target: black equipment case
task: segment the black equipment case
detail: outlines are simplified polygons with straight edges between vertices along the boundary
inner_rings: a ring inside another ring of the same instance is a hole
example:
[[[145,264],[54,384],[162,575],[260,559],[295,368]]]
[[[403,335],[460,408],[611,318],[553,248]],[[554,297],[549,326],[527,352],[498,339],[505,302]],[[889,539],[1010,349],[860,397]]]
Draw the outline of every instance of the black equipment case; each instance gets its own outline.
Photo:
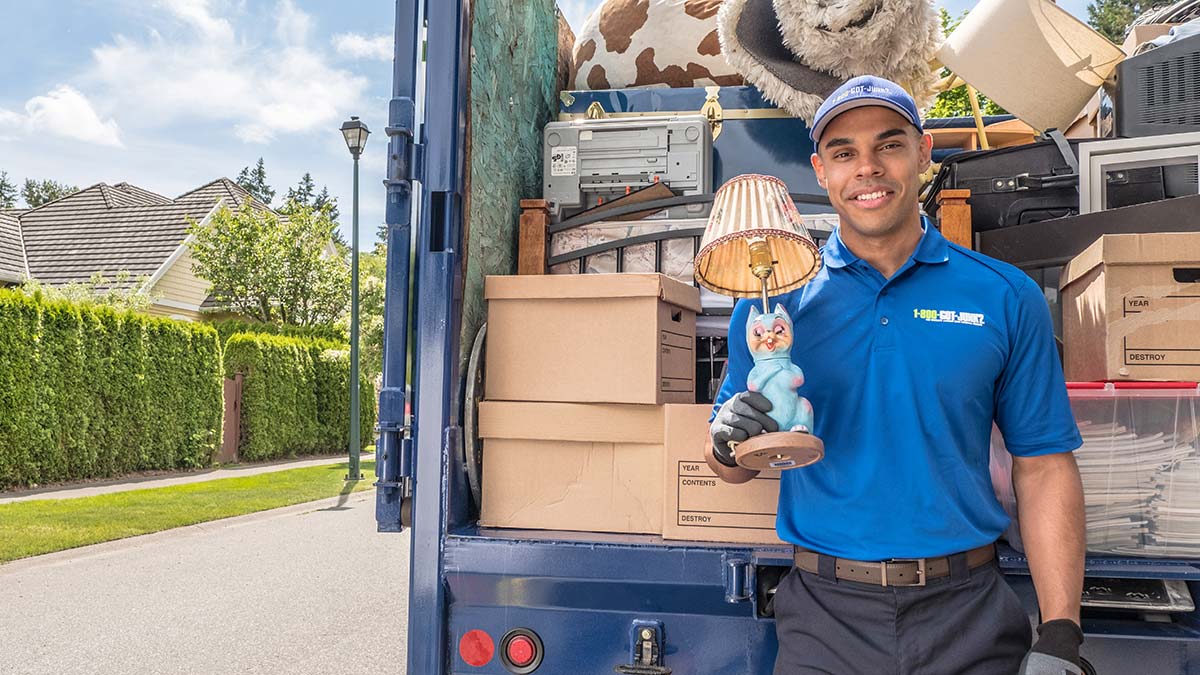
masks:
[[[1030,144],[991,150],[967,151],[955,154],[944,160],[923,204],[926,213],[935,219],[937,212],[937,196],[943,189],[969,189],[973,231],[980,232],[1078,214],[1079,203],[1077,150],[1059,132],[1051,132],[1051,138]]]

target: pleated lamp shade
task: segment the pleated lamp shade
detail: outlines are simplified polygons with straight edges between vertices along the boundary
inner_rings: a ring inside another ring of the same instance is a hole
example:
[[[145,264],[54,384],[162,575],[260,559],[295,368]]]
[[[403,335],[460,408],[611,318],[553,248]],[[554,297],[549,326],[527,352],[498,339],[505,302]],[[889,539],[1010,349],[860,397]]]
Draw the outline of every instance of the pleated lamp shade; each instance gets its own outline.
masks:
[[[730,179],[718,190],[695,263],[695,279],[705,288],[724,295],[743,298],[761,297],[764,281],[753,273],[750,255],[750,242],[764,240],[769,248],[772,271],[767,280],[767,294],[776,295],[798,288],[813,278],[821,267],[819,250],[806,228],[785,184],[776,177],[746,173]]]

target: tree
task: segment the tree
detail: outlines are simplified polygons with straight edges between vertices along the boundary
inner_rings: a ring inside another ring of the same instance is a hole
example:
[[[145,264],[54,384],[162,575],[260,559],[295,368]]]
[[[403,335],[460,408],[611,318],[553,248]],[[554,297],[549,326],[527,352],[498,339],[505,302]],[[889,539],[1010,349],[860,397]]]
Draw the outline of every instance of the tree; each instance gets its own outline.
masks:
[[[961,86],[954,89],[940,93],[937,98],[934,105],[925,116],[932,118],[943,117],[964,117],[973,115],[966,87]],[[944,36],[953,32],[967,15],[967,11],[953,18],[944,8],[938,8]],[[1007,113],[1002,108],[982,94],[978,94],[981,115],[1002,115]],[[940,72],[942,77],[947,77],[950,73],[949,69],[944,69]]]
[[[79,188],[47,179],[41,181],[25,179],[22,195],[29,208],[34,208],[55,200],[62,198],[79,191]]]
[[[0,208],[9,209],[15,207],[18,194],[16,186],[8,178],[8,173],[0,170]]]
[[[331,220],[338,222],[340,217],[340,212],[337,206],[337,198],[330,196],[326,186],[323,186],[320,194],[316,196],[313,205],[317,208],[322,208],[328,205]]]
[[[145,311],[158,297],[148,292],[145,287],[149,277],[144,276],[135,278],[129,271],[119,271],[111,279],[105,276],[103,272],[94,272],[87,282],[72,282],[62,286],[49,286],[32,279],[27,279],[21,286],[22,292],[31,297],[43,297],[50,300],[64,300],[83,305],[103,305],[122,310]]]
[[[326,186],[322,186],[321,192],[317,194],[311,174],[306,172],[302,177],[295,188],[289,188],[287,192],[284,206],[277,210],[285,214],[289,214],[293,208],[299,207],[310,206],[317,210],[321,210],[328,206],[329,218],[336,223],[339,219],[340,213],[337,207],[337,199],[330,196]]]
[[[303,326],[330,325],[347,310],[349,298],[349,266],[344,256],[330,250],[335,225],[329,218],[328,210],[297,206],[284,221],[272,212],[259,210],[246,203],[235,212],[223,207],[204,224],[192,221],[189,231],[195,237],[190,246],[197,275],[212,284],[214,296],[235,312],[262,322]]]
[[[310,173],[306,172],[300,180],[296,188],[289,188],[285,198],[287,202],[295,202],[301,205],[307,206],[311,206],[315,193],[315,185]]]
[[[254,170],[247,166],[240,171],[235,182],[264,204],[269,205],[277,192],[267,184],[264,160],[260,157],[257,161]]]
[[[1116,44],[1121,44],[1124,40],[1129,27],[1137,17],[1148,11],[1170,4],[1172,0],[1094,0],[1088,7],[1088,23],[1099,32]]]
[[[386,246],[378,243],[373,252],[360,254],[360,334],[361,362],[364,373],[373,378],[382,372],[383,346],[383,314],[385,295],[386,263]]]

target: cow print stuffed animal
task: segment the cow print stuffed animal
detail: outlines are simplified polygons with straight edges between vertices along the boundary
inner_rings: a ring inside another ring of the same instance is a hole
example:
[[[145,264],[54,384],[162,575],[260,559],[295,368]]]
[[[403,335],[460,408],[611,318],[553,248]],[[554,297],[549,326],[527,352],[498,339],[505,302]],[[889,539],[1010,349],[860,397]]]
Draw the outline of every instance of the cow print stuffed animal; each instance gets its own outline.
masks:
[[[715,18],[722,0],[606,0],[589,17],[576,37],[574,55],[574,89],[591,90],[637,87],[669,87],[734,86],[743,84],[743,78],[722,57]]]

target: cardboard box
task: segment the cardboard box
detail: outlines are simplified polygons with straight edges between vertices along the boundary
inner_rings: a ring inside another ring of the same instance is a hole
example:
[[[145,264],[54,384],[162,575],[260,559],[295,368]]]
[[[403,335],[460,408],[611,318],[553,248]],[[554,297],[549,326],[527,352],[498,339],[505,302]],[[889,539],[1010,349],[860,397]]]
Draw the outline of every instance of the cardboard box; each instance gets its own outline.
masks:
[[[479,434],[483,441],[483,477],[480,525],[490,527],[654,534],[662,533],[663,407],[655,405],[630,405],[483,401],[479,408]]]
[[[700,309],[699,289],[659,274],[582,274],[576,275],[516,276],[487,276],[484,294],[488,301],[488,326],[485,388],[487,400],[643,404],[695,402],[695,315]]]
[[[770,545],[782,545],[776,534],[775,521],[779,490],[779,471],[762,472],[755,479],[743,484],[729,484],[718,478],[705,461],[704,454],[711,404],[665,406],[665,496],[663,503],[662,533],[664,538],[690,541],[744,543]]]
[[[1074,381],[1119,380],[1200,381],[1200,232],[1170,233],[1104,235],[1066,265],[1061,278],[1066,379]]]
[[[1122,46],[1122,51],[1127,55],[1133,56],[1138,46],[1162,36],[1167,35],[1171,29],[1179,24],[1145,24],[1132,27]]]

